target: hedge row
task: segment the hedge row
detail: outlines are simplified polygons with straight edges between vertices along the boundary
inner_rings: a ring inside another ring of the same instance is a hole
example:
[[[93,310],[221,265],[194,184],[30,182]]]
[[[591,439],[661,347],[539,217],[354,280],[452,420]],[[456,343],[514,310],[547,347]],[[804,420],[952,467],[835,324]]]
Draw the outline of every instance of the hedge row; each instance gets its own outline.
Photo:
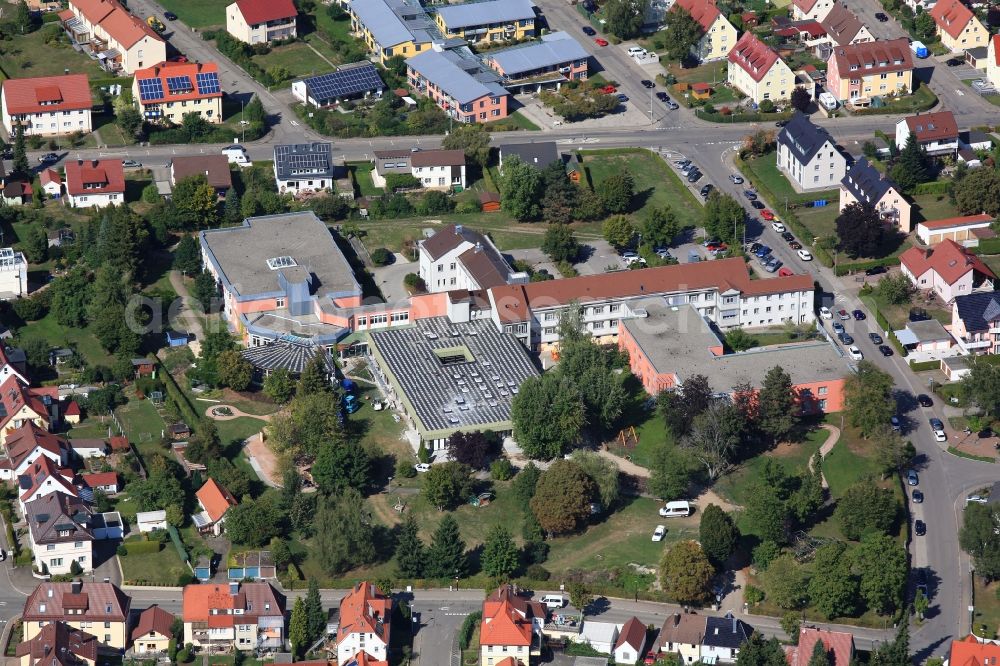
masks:
[[[911,360],[909,363],[910,368],[915,372],[931,370],[937,370],[940,366],[940,360],[933,360],[921,362],[916,362]]]
[[[158,375],[165,379],[164,384],[168,396],[177,406],[188,427],[195,429],[199,420],[197,414],[194,409],[180,389],[172,375],[164,368],[162,363],[157,357],[156,361],[159,368]]]
[[[177,529],[172,525],[168,525],[167,528],[168,533],[178,554],[182,561],[187,562],[191,559],[185,548],[181,540]]]
[[[783,112],[763,113],[759,112],[751,113],[735,113],[727,115],[718,112],[714,113],[709,113],[701,109],[696,109],[695,113],[697,117],[708,122],[725,123],[762,122],[783,120],[790,118],[792,114],[789,112]]]
[[[915,186],[913,193],[916,195],[925,194],[947,194],[951,183],[948,181],[933,181],[931,182],[921,183]]]
[[[854,272],[862,271],[876,267],[889,267],[899,265],[900,261],[898,256],[892,256],[880,259],[868,261],[839,264],[834,271],[837,276],[842,276]]]
[[[477,611],[467,615],[462,624],[458,633],[458,640],[460,649],[464,650],[468,649],[473,634],[482,618],[482,611]]]
[[[1000,254],[1000,238],[990,238],[988,239],[981,239],[979,242],[978,247],[974,248],[974,253],[979,254],[987,255],[994,254]]]
[[[134,555],[158,553],[162,548],[162,544],[158,541],[135,541],[121,544],[125,547],[128,555]]]

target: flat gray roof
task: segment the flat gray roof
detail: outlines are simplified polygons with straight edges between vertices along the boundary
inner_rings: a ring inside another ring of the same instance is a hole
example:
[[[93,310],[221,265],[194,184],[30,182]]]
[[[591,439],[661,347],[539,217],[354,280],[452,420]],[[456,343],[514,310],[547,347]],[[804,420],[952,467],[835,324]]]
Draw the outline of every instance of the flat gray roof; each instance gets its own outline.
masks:
[[[329,229],[311,211],[247,218],[242,226],[202,231],[200,235],[204,254],[217,270],[220,277],[243,300],[284,292],[279,282],[279,273],[290,270],[294,273],[310,272],[315,278],[314,296],[343,296],[361,294],[361,289],[354,277],[353,270],[337,245]],[[295,263],[276,269],[269,268],[268,259],[289,258]]]
[[[499,76],[473,57],[463,57],[454,50],[440,51],[431,49],[423,52],[406,60],[407,66],[429,81],[433,83],[462,105],[487,96],[497,97],[507,95],[508,91],[499,84]]]
[[[512,428],[510,411],[513,396],[525,379],[539,374],[524,348],[513,336],[501,333],[489,319],[452,324],[445,316],[416,320],[413,326],[369,331],[372,353],[416,421],[421,435],[426,439],[442,438],[455,431],[506,430]]]
[[[448,5],[437,8],[437,12],[443,19],[449,29],[509,22],[535,17],[534,4],[531,0],[488,0],[479,2],[472,2],[456,5]]]
[[[697,374],[705,375],[716,392],[728,392],[736,385],[746,382],[758,387],[769,369],[779,365],[789,373],[793,385],[842,378],[849,372],[848,363],[835,346],[827,341],[806,342],[772,346],[715,357],[708,348],[721,346],[722,342],[704,319],[690,306],[669,306],[661,297],[636,303],[632,310],[644,309],[648,316],[622,320],[624,325],[658,373],[675,373],[681,383],[688,377]]]
[[[565,32],[555,32],[542,37],[541,41],[533,42],[498,51],[488,52],[487,59],[493,61],[509,76],[515,76],[520,73],[527,72],[568,62],[587,59],[590,54],[571,36]]]
[[[433,23],[419,3],[402,0],[350,0],[350,10],[373,35],[380,46],[389,47],[409,41],[424,43],[432,40]]]

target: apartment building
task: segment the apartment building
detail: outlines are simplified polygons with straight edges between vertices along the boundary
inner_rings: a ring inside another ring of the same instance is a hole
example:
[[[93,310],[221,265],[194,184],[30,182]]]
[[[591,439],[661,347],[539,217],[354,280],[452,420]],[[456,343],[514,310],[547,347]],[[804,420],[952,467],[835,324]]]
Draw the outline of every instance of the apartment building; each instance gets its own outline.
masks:
[[[285,633],[285,597],[278,592],[267,582],[252,582],[246,583],[232,582],[227,585],[213,584],[186,585],[183,590],[182,618],[184,626],[183,641],[201,649],[227,651],[233,649],[246,650],[269,649],[280,649],[284,647]]]
[[[165,62],[136,71],[132,88],[133,98],[143,116],[148,122],[160,124],[166,123],[178,125],[182,123],[185,115],[193,113],[209,123],[218,124],[223,122],[222,103],[222,93],[217,64],[213,63],[186,63]]]
[[[808,116],[797,111],[792,119],[782,128],[777,137],[777,167],[802,190],[836,188],[846,174],[847,161],[825,130],[811,123]]]
[[[827,80],[827,90],[839,100],[858,106],[867,106],[874,96],[909,94],[913,89],[913,63],[908,41],[904,37],[893,40],[866,42],[835,47],[828,61]]]
[[[755,36],[752,32],[747,31],[736,43],[728,55],[727,81],[758,104],[764,100],[776,101],[789,99],[795,84],[795,76],[788,66],[780,58],[777,52]]]
[[[59,76],[7,79],[3,81],[0,91],[2,98],[2,124],[8,135],[13,137],[16,131],[23,131],[26,136],[55,136],[77,132],[88,133],[92,130],[91,111],[93,104],[87,74],[68,74]]]
[[[484,56],[485,63],[502,77],[503,86],[509,90],[527,92],[553,86],[558,88],[566,81],[587,79],[589,75],[589,53],[567,32],[554,32],[542,36],[540,40],[506,49],[488,51]]]
[[[904,233],[911,232],[911,204],[904,196],[893,180],[877,169],[863,156],[854,164],[840,183],[839,198],[839,208],[842,212],[851,203],[859,203],[872,206],[885,221],[893,223]]]
[[[635,316],[635,302],[657,295],[666,297],[670,305],[692,304],[701,315],[723,330],[736,327],[751,328],[791,322],[797,324],[814,322],[814,286],[808,274],[751,281],[745,262],[737,257],[706,262],[668,266],[534,283],[498,286],[488,289],[489,315],[500,330],[513,334],[531,350],[552,348],[558,344],[558,325],[561,312],[573,302],[580,306],[585,329],[601,344],[617,344],[620,320]]]
[[[442,35],[447,38],[460,38],[472,43],[487,42],[518,41],[536,36],[535,23],[536,19],[535,4],[530,0],[484,0],[477,2],[468,2],[460,4],[446,4],[436,7],[434,19]]]
[[[670,11],[685,10],[697,21],[704,33],[691,50],[692,56],[700,62],[705,62],[726,58],[731,49],[737,44],[737,30],[729,21],[718,8],[713,0],[676,0]]]
[[[119,205],[125,202],[125,184],[124,171],[121,159],[106,159],[84,160],[80,159],[75,161],[69,161],[65,163],[66,193],[65,201],[68,205],[81,208],[104,207],[111,205]]]
[[[340,664],[349,664],[362,653],[368,658],[377,661],[388,661],[388,646],[390,642],[392,603],[391,597],[385,594],[373,583],[362,581],[342,598],[339,607],[339,619],[337,631],[337,656]]]
[[[28,290],[27,271],[28,263],[23,253],[9,247],[0,249],[0,299],[7,300],[18,298],[26,294]]]
[[[43,581],[29,594],[22,613],[24,640],[31,640],[38,636],[46,626],[60,621],[74,629],[90,633],[96,637],[99,651],[120,654],[128,647],[128,634],[127,630],[131,603],[131,598],[113,583],[78,581],[58,582]]]
[[[455,121],[465,123],[485,123],[506,118],[509,112],[510,94],[499,82],[499,75],[487,68],[470,53],[464,53],[457,49],[447,50],[433,48],[406,60],[408,83],[416,93],[430,98]]]
[[[247,44],[262,44],[297,37],[297,10],[292,0],[238,0],[226,7],[226,29],[229,34]]]
[[[943,155],[954,155],[959,149],[959,131],[954,114],[950,111],[939,111],[930,113],[918,114],[898,120],[895,127],[895,142],[897,149],[902,150],[906,145],[911,134],[928,155],[938,156]]]
[[[352,23],[352,31],[365,41],[369,50],[379,63],[384,64],[389,59],[397,55],[408,58],[429,49],[437,36],[435,25],[418,0],[351,0],[347,4]]]
[[[970,49],[987,47],[990,36],[989,31],[975,14],[960,0],[940,0],[928,12],[935,22],[937,35],[943,45],[953,52],[962,53]]]
[[[75,629],[59,620],[45,625],[33,639],[23,641],[16,646],[15,653],[19,666],[95,666],[98,658],[98,646],[96,637],[91,634]]]
[[[116,0],[69,0],[68,9],[58,14],[64,28],[73,40],[94,54],[103,67],[111,72],[132,75],[136,70],[162,62],[167,59],[165,41],[141,19],[129,13],[127,9]]]
[[[427,290],[433,293],[460,290],[476,291],[507,284],[528,282],[528,276],[523,273],[516,273],[490,239],[486,236],[463,225],[449,225],[432,236],[418,242],[419,274],[426,284]]]

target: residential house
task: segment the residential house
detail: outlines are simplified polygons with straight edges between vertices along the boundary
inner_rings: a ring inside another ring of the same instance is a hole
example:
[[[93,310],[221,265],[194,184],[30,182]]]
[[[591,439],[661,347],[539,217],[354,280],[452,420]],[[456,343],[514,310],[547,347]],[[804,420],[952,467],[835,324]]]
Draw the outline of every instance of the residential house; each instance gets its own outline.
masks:
[[[537,92],[546,87],[560,88],[563,82],[585,80],[589,77],[589,54],[578,41],[566,32],[558,31],[542,35],[540,40],[506,49],[491,50],[484,53],[484,62],[499,75],[505,88],[512,92]]]
[[[989,40],[986,73],[988,80],[993,87],[1000,89],[1000,34],[992,36]]]
[[[748,384],[755,390],[761,387],[767,369],[776,365],[786,368],[796,392],[799,410],[803,413],[822,413],[839,411],[843,408],[844,381],[848,368],[840,351],[826,340],[763,348],[746,352],[726,354],[722,339],[693,305],[657,296],[634,302],[618,324],[618,347],[628,354],[630,369],[649,394],[654,396],[665,390],[672,390],[682,386],[688,378],[697,375],[706,376],[714,391],[729,395],[733,386]],[[803,289],[809,279],[809,275],[798,276]]]
[[[73,458],[80,460],[86,460],[92,458],[99,458],[107,456],[108,446],[106,440],[97,438],[76,438],[68,441]],[[67,414],[70,405],[76,405],[75,401],[71,401],[67,406]],[[77,405],[76,410],[80,409]]]
[[[577,641],[586,644],[598,652],[606,654],[610,654],[617,639],[619,631],[619,625],[611,622],[605,622],[588,620],[584,620],[580,633]]]
[[[51,136],[71,134],[75,132],[88,133],[92,130],[91,111],[93,103],[87,74],[67,74],[58,76],[5,79],[0,90],[2,98],[2,125],[8,135],[14,137],[17,126],[28,136]]]
[[[474,291],[517,282],[527,282],[527,276],[514,271],[490,239],[484,235],[463,225],[448,225],[429,238],[418,241],[419,265],[418,273],[425,283],[428,290],[433,293],[460,290]]]
[[[826,32],[827,39],[832,45],[841,46],[875,41],[874,37],[865,24],[851,11],[844,5],[839,3],[834,5],[825,18],[819,22]]]
[[[835,4],[834,0],[793,0],[792,5],[792,19],[796,21],[803,21],[810,20],[817,21],[822,21],[833,8]]]
[[[0,299],[8,300],[20,297],[28,293],[27,269],[28,263],[23,252],[9,247],[0,249]],[[0,376],[0,382],[4,377]]]
[[[52,492],[24,504],[22,509],[28,526],[29,543],[33,556],[34,566],[38,571],[56,575],[72,573],[73,563],[77,564],[81,572],[93,571],[93,543],[96,539],[92,510],[85,502],[74,494],[70,495],[62,492]]]
[[[535,644],[534,636],[533,621],[521,615],[508,598],[503,598],[498,601],[484,601],[480,631],[480,663],[484,666],[496,666],[503,660],[512,656],[526,663],[530,663],[530,657]],[[540,647],[535,652],[540,655]]]
[[[110,72],[131,75],[137,70],[167,60],[165,40],[141,19],[133,15],[117,0],[69,0],[67,9],[58,14],[64,28],[72,40],[94,55],[101,65]]]
[[[1000,292],[981,292],[956,297],[952,304],[952,315],[949,330],[959,347],[967,354],[1000,354]]]
[[[321,108],[331,107],[339,102],[373,95],[380,97],[385,86],[375,66],[369,60],[355,63],[341,65],[337,71],[297,80],[292,83],[292,95],[303,104]]]
[[[279,144],[274,147],[274,175],[280,193],[319,192],[333,187],[338,167],[331,158],[332,144],[323,142],[314,142],[305,144]]]
[[[228,33],[237,39],[248,44],[263,44],[297,37],[296,23],[297,19],[297,11],[293,0],[238,0],[226,7],[226,28]]]
[[[707,617],[705,634],[702,640],[701,651],[701,662],[706,663],[735,663],[741,646],[747,641],[754,630],[750,625],[735,617],[730,612],[724,617]]]
[[[223,122],[222,103],[223,92],[216,63],[195,63],[164,62],[135,71],[132,89],[133,99],[146,122],[157,124],[180,125],[188,114],[196,114],[207,123],[218,124]]]
[[[165,510],[156,510],[147,512],[138,512],[136,515],[136,521],[137,527],[140,533],[147,533],[159,529],[166,530],[168,525]]]
[[[177,183],[183,179],[195,176],[204,176],[220,198],[224,198],[232,186],[232,177],[227,158],[223,155],[202,155],[173,157],[170,163],[170,182],[172,187],[176,187]]]
[[[441,33],[445,38],[460,38],[472,43],[486,42],[490,43],[514,40],[518,41],[536,36],[536,17],[535,6],[532,0],[484,0],[477,2],[469,2],[458,4],[448,4],[437,6],[434,18]]]
[[[115,584],[104,582],[89,582],[77,580],[70,582],[59,582],[43,581],[29,594],[22,613],[24,640],[30,640],[40,635],[46,626],[60,621],[74,629],[92,633],[97,639],[99,652],[106,651],[119,655],[128,645],[128,625],[131,603],[131,599]]]
[[[936,27],[936,33],[942,44],[952,52],[962,53],[970,49],[987,47],[990,36],[989,31],[975,14],[960,0],[938,0],[934,7],[928,12],[934,20]]]
[[[620,629],[612,651],[612,655],[616,663],[625,664],[635,663],[645,656],[644,650],[646,645],[646,626],[635,616],[628,619]]]
[[[122,487],[121,479],[116,471],[103,472],[81,473],[79,477],[84,489],[91,491],[91,496],[95,491],[100,491],[107,495],[113,495],[118,493]]]
[[[805,114],[797,111],[792,119],[782,128],[777,137],[777,167],[802,190],[819,189],[829,189],[837,186],[846,175],[847,158],[836,148],[836,144],[825,130],[813,124]]]
[[[40,182],[43,190],[46,195],[53,198],[60,197],[62,192],[62,177],[57,170],[50,168],[45,168],[40,174]]]
[[[0,384],[0,404],[4,408],[0,415],[0,444],[4,443],[10,434],[29,422],[47,430],[58,424],[59,416],[58,390],[54,387],[44,387],[32,388],[22,384],[18,377],[12,375]]]
[[[236,506],[238,502],[227,489],[210,477],[196,493],[200,511],[192,516],[192,520],[200,532],[209,532],[216,536],[220,535],[222,531],[226,513],[230,507]]]
[[[737,30],[729,21],[716,5],[714,0],[676,0],[669,11],[674,12],[682,9],[688,12],[700,26],[703,34],[691,50],[693,57],[702,63],[726,58],[729,52],[737,43]]]
[[[124,171],[121,159],[105,159],[85,160],[79,159],[75,161],[68,161],[65,166],[66,178],[66,203],[71,206],[82,208],[97,207],[104,207],[108,205],[122,205],[125,201],[125,184]]]
[[[956,119],[951,111],[940,111],[905,117],[897,121],[895,131],[895,142],[898,149],[903,151],[912,133],[920,145],[924,148],[928,155],[954,155],[958,149],[959,141],[959,133]]]
[[[911,232],[911,204],[902,194],[898,186],[888,177],[877,169],[863,156],[852,166],[840,184],[839,208],[842,212],[849,204],[856,203],[871,206],[887,221],[895,225],[904,233]]]
[[[946,303],[950,303],[958,296],[966,295],[979,290],[992,291],[996,277],[988,266],[974,254],[954,241],[947,239],[930,248],[911,247],[900,255],[901,270],[919,290],[930,290]]]
[[[26,371],[26,364],[23,351],[18,348],[8,346],[4,343],[0,343],[0,386],[11,376],[16,376],[22,384],[29,384]],[[0,258],[3,258],[4,254],[0,249]],[[0,284],[2,284],[2,273],[0,273]]]
[[[486,67],[468,51],[454,50],[440,50],[436,46],[406,60],[408,83],[416,93],[430,98],[453,119],[461,123],[488,122],[505,119],[509,114],[510,94],[499,82],[500,76]]]
[[[893,40],[875,41],[836,46],[828,61],[826,90],[842,102],[849,102],[856,106],[868,106],[872,97],[907,94],[913,91],[913,61],[908,41],[905,37]]]
[[[352,31],[364,41],[377,61],[384,65],[387,60],[397,55],[408,58],[430,48],[436,36],[436,29],[434,23],[418,0],[350,0],[347,4],[352,23]]]
[[[780,58],[777,52],[758,38],[752,31],[746,31],[728,54],[727,81],[758,104],[765,100],[775,102],[789,99],[795,84],[795,76],[788,66]]]
[[[412,149],[410,150],[394,150],[374,151],[374,163],[375,167],[371,173],[374,184],[378,187],[386,187],[386,176],[390,174],[405,174],[415,177],[424,189],[450,190],[455,187],[463,189],[467,186],[466,175],[466,160],[464,151],[436,149],[426,150]]]
[[[950,355],[955,343],[953,338],[940,322],[934,319],[907,322],[903,329],[893,331],[894,336],[907,352],[908,359],[914,362],[939,359],[945,355]]]
[[[799,638],[795,646],[785,646],[785,653],[788,666],[809,666],[816,645],[821,642],[827,655],[829,666],[850,666],[855,656],[855,647],[852,634],[845,632],[834,631],[812,627],[801,627],[799,631]]]
[[[522,162],[538,169],[543,169],[553,162],[562,161],[562,156],[555,141],[535,142],[502,145],[499,149],[499,168],[502,173],[504,161],[515,155]]]
[[[950,666],[991,666],[997,663],[1000,656],[1000,643],[994,640],[982,639],[973,634],[969,635],[959,640],[953,640],[950,647],[949,656],[946,662]]]
[[[19,507],[22,515],[26,514],[26,505],[35,500],[53,493],[60,493],[73,497],[78,497],[79,493],[73,482],[75,474],[72,470],[58,467],[51,459],[45,456],[39,456],[28,468],[25,473],[17,477]]]
[[[700,647],[706,624],[706,616],[702,615],[677,612],[667,617],[662,626],[650,650],[651,654],[658,655],[677,654],[682,664],[692,664],[700,660]]]
[[[154,604],[141,612],[135,627],[132,631],[131,637],[132,649],[140,655],[163,653],[167,652],[170,640],[173,638],[172,625],[176,617],[171,613]]]
[[[268,650],[283,649],[285,640],[285,597],[278,592],[267,582],[232,582],[227,585],[213,584],[198,584],[185,586],[183,590],[182,618],[184,625],[183,641],[205,650]]]
[[[62,415],[64,423],[73,425],[77,425],[81,422],[82,412],[78,402],[74,400],[70,400],[66,405]]]
[[[0,454],[0,480],[12,481],[27,473],[30,466],[41,457],[48,457],[58,467],[65,467],[68,463],[71,449],[66,439],[54,434],[39,426],[32,420],[27,420],[16,426],[5,426],[0,429],[0,435],[4,435],[2,456]],[[0,387],[0,391],[9,391],[10,387]]]
[[[31,183],[26,180],[7,179],[3,184],[2,193],[0,193],[4,205],[11,206],[22,206],[30,203],[33,196],[33,188]]]
[[[23,641],[16,646],[15,653],[19,666],[95,666],[98,654],[98,645],[96,636],[74,628],[60,620],[45,625],[34,638]]]
[[[385,594],[373,583],[364,581],[359,583],[341,599],[337,635],[337,656],[340,663],[348,663],[351,658],[362,652],[372,659],[386,662],[391,629],[392,601],[391,597]]]
[[[972,215],[920,222],[916,228],[916,235],[920,242],[926,245],[935,245],[945,240],[950,240],[968,247],[977,246],[981,238],[995,237],[995,233],[990,229],[994,218],[986,214]]]

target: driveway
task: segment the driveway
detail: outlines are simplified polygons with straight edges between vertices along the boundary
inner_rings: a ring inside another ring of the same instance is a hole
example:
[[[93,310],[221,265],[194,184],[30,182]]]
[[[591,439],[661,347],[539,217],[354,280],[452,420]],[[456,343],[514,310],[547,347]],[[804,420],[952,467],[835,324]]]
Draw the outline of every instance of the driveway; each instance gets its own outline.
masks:
[[[373,277],[386,303],[392,304],[406,301],[408,297],[403,281],[406,274],[418,272],[419,268],[416,262],[409,262],[400,254],[396,252],[394,264],[372,269]]]
[[[617,251],[604,240],[590,239],[580,241],[581,247],[581,254],[580,259],[574,266],[580,275],[592,275],[625,268]],[[514,250],[504,253],[509,259],[526,261],[536,270],[544,269],[557,278],[560,275],[556,266],[543,251],[536,248],[530,249]]]

